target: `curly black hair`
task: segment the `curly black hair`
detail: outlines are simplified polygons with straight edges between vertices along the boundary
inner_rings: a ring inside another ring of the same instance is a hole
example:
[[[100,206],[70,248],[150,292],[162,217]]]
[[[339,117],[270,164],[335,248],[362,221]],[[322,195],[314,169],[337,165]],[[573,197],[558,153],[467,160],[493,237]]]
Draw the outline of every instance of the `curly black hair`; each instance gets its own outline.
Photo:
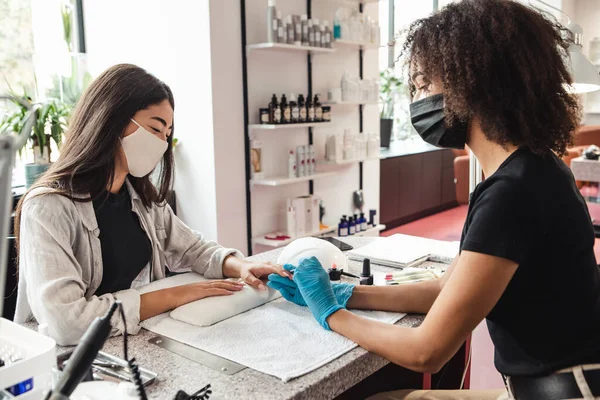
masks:
[[[560,155],[565,154],[581,118],[581,109],[577,96],[568,92],[564,85],[572,83],[569,69],[565,62],[568,58],[568,49],[572,41],[572,34],[552,17],[511,0],[465,0],[449,5],[431,16],[413,22],[407,32],[401,56],[405,58],[412,95],[415,90],[409,75],[417,68],[427,79],[440,79],[445,103],[445,123],[450,128],[468,123],[476,116],[479,120],[483,131],[488,139],[503,146],[510,144],[528,147],[537,154],[548,153],[549,149]]]

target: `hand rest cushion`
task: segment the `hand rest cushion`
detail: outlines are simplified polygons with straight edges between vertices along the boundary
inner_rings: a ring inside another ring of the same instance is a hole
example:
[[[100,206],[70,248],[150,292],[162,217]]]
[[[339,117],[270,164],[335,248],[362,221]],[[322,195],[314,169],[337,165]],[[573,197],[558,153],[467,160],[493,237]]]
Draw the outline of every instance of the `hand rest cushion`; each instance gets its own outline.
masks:
[[[210,326],[217,323],[281,297],[280,293],[273,289],[269,288],[265,291],[261,291],[246,285],[241,291],[228,296],[218,296],[205,298],[186,304],[175,309],[170,314],[171,318],[193,325],[203,327]],[[191,272],[163,279],[153,282],[137,290],[143,293],[192,283],[210,281],[210,279],[205,278],[201,275]]]

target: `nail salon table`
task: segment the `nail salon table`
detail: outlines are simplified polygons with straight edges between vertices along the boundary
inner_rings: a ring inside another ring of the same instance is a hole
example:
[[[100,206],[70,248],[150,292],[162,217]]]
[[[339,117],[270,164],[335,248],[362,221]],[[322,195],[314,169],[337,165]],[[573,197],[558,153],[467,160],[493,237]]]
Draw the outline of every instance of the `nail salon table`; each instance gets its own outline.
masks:
[[[285,383],[279,379],[247,368],[234,375],[228,376],[171,352],[148,342],[155,334],[149,331],[142,329],[138,335],[129,337],[129,357],[135,357],[138,365],[159,374],[154,383],[147,387],[148,398],[157,399],[173,399],[177,391],[181,389],[190,394],[210,383],[214,392],[209,399],[312,399],[361,399],[379,391],[407,388],[435,387],[444,388],[458,388],[467,359],[464,345],[449,363],[448,368],[442,369],[439,377],[415,373],[392,364],[378,356],[358,347],[313,372]],[[113,337],[106,342],[103,351],[117,356],[122,357],[122,337]],[[415,328],[423,321],[423,316],[409,314],[396,324]],[[282,249],[277,249],[251,257],[252,260],[275,262]],[[357,238],[342,238],[342,240],[357,248],[378,238]],[[361,267],[360,263],[349,261],[349,271],[359,275]],[[392,269],[373,265],[373,271],[392,271]],[[435,264],[427,262],[422,267],[430,267]],[[59,348],[57,353],[65,352],[66,348]],[[465,385],[468,389],[468,376]],[[33,323],[28,326],[34,329]]]

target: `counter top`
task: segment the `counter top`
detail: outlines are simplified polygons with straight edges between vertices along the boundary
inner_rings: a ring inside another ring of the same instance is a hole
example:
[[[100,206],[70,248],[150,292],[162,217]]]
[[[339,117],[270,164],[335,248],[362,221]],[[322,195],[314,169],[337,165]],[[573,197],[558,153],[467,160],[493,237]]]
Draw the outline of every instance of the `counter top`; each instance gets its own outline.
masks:
[[[391,142],[389,148],[380,148],[380,158],[382,159],[398,157],[424,153],[433,151],[444,150],[427,143],[417,136],[413,136],[411,138],[400,141]]]
[[[248,368],[232,376],[225,375],[147,342],[156,334],[143,329],[138,335],[129,337],[128,341],[130,357],[135,357],[139,366],[146,368],[158,374],[157,380],[147,388],[148,397],[155,399],[173,399],[177,391],[181,389],[188,393],[192,393],[210,383],[213,391],[210,400],[229,399],[330,399],[337,396],[388,364],[386,360],[359,347],[313,372],[285,383],[279,379]],[[122,357],[122,337],[109,338],[103,351]],[[424,317],[420,315],[408,315],[396,324],[404,326],[413,327],[420,325]],[[277,249],[251,257],[255,261],[276,261],[281,249]],[[364,245],[378,238],[343,238],[342,240],[356,248]],[[349,261],[349,270],[358,275],[361,270],[361,263]],[[387,271],[392,269],[373,265],[373,271]],[[425,268],[437,265],[430,262],[423,264]],[[60,348],[59,353],[65,350]]]

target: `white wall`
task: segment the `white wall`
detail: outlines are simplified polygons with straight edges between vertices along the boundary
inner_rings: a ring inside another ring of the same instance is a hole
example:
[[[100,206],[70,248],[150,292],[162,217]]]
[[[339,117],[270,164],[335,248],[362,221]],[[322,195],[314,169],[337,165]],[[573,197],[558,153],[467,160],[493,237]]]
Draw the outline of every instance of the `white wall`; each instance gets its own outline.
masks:
[[[208,238],[217,239],[217,212],[214,140],[213,131],[210,52],[210,26],[208,2],[202,1],[198,2],[157,0],[105,0],[101,1],[85,0],[84,5],[87,48],[91,73],[96,76],[109,66],[119,63],[134,63],[146,69],[167,83],[173,90],[176,104],[175,117],[175,135],[181,140],[176,152],[176,173],[175,188],[178,198],[178,215],[191,227],[204,233]]]
[[[210,0],[211,33],[211,48],[213,119],[217,216],[218,241],[225,246],[236,248],[247,254],[246,216],[245,167],[243,104],[241,29],[240,0]]]

